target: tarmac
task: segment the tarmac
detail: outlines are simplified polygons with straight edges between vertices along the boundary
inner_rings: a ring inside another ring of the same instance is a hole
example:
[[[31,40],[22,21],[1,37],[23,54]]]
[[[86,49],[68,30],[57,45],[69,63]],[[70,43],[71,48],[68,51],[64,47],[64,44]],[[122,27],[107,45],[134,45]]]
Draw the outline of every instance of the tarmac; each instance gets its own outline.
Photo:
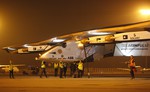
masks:
[[[15,76],[15,79],[9,79],[8,76],[0,76],[0,91],[3,92],[42,92],[84,92],[106,92],[150,92],[150,78],[136,78],[132,80],[128,77],[93,77],[89,78],[85,77],[81,78],[67,78],[51,77],[45,78],[44,75],[41,79],[39,76]]]

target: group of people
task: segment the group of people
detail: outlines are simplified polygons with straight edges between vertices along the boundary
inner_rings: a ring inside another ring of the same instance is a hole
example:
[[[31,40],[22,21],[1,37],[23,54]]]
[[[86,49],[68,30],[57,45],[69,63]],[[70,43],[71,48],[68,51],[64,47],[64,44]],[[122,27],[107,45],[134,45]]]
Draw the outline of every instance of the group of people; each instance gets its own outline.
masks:
[[[61,78],[65,77],[63,78],[66,78],[67,69],[68,63],[64,62],[63,62],[61,59],[59,63],[53,63],[54,71],[54,76],[57,77],[58,75],[58,70],[59,72],[59,77]],[[81,60],[77,63],[75,62],[71,63],[70,68],[70,76],[75,77],[76,77],[76,73],[75,75],[76,69],[78,72],[78,78],[81,78],[83,75],[83,68],[84,70],[83,66],[83,62]],[[43,73],[47,79],[46,68],[46,66],[44,61],[42,61],[41,66],[41,71],[42,69],[40,76],[41,79],[42,77]]]
[[[72,77],[76,77],[76,73],[75,75],[77,69],[78,73],[78,78],[81,78],[83,75],[84,67],[83,66],[83,62],[81,60],[77,63],[75,62],[71,63],[70,68],[70,74]],[[66,77],[67,67],[67,63],[65,63],[62,61],[58,62],[60,63],[54,63],[54,75],[57,76],[58,76],[58,71],[60,68],[60,76],[58,77],[62,78],[63,76]],[[132,79],[136,78],[135,77],[134,72],[136,72],[135,61],[134,57],[132,56],[134,55],[131,55],[129,61],[126,62],[128,65],[130,69],[131,80]],[[45,70],[41,69],[44,71],[42,72],[41,73],[42,76],[42,73],[44,73],[47,78],[47,75],[45,74]]]
[[[64,62],[63,62],[61,59],[59,63],[55,63],[53,64],[54,66],[54,74],[56,78],[58,75],[58,71],[60,71],[59,77],[61,78],[66,77],[67,67],[68,64]],[[83,76],[84,66],[82,61],[81,60],[77,63],[75,62],[71,63],[70,68],[70,74],[72,77],[76,77],[76,74],[75,73],[77,69],[78,73],[78,78],[82,77]],[[129,66],[130,70],[131,79],[134,79],[135,77],[134,72],[136,72],[135,61],[134,57],[132,56],[134,55],[131,55],[129,60],[130,61],[126,62]],[[43,73],[47,79],[46,68],[46,62],[44,61],[42,61],[41,66],[41,71],[40,78],[42,78]],[[10,62],[9,71],[10,71],[9,73],[9,77],[12,78],[14,78],[13,69],[13,65],[11,60]]]
[[[66,77],[67,67],[67,63],[64,63],[62,60],[58,63],[54,63],[54,74],[56,78],[58,76],[58,72],[60,68],[60,72],[59,77],[62,78],[63,76]]]

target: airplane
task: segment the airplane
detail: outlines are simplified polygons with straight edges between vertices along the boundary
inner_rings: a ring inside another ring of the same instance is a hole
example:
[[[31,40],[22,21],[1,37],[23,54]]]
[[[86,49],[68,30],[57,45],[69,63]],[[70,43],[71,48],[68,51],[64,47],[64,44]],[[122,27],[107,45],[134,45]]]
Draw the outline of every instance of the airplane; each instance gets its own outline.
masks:
[[[17,46],[13,46],[3,47],[3,50],[5,50],[9,53],[16,54],[24,54],[35,53],[39,53],[39,56],[34,59],[39,60],[43,60],[53,62],[59,62],[62,57],[64,62],[72,62],[81,60],[86,61],[93,61],[94,55],[98,50],[99,48],[99,53],[102,57],[102,58],[106,56],[119,56],[117,55],[127,56],[131,55],[138,56],[142,56],[147,55],[146,51],[149,51],[149,49],[150,31],[150,20],[146,21],[134,23],[120,25],[107,27],[85,31],[74,33],[69,34],[52,38],[42,41],[29,44],[26,44]],[[142,55],[137,52],[142,52],[145,51]]]
[[[18,67],[21,66],[26,66],[23,64],[16,64],[18,65],[13,65],[13,71],[16,73],[20,71]],[[6,73],[10,71],[9,70],[10,65],[0,65],[0,67],[3,71],[4,69],[4,73],[5,71]]]

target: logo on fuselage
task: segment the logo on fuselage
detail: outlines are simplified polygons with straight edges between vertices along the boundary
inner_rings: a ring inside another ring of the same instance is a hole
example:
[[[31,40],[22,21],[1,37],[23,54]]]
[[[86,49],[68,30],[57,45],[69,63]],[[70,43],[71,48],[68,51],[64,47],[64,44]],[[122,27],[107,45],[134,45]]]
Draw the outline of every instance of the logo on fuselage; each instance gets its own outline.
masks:
[[[135,33],[132,35],[134,36],[129,38],[132,40],[140,39],[140,37],[138,35],[137,37]]]

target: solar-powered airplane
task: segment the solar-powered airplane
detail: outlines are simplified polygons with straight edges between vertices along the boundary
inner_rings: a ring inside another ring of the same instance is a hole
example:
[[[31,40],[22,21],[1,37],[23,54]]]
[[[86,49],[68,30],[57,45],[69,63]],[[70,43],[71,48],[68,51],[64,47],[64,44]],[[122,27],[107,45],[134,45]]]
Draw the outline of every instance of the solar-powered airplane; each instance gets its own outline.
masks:
[[[45,60],[53,62],[56,62],[63,58],[63,61],[69,62],[83,60],[92,60],[88,58],[90,58],[94,55],[98,48],[100,49],[100,54],[104,56],[112,55],[116,56],[121,55],[128,56],[132,55],[137,56],[143,56],[148,54],[149,50],[149,44],[150,42],[147,40],[150,40],[150,21],[146,21],[142,22],[135,23],[120,25],[116,26],[106,27],[98,29],[91,30],[79,32],[61,36],[56,37],[46,40],[39,42],[17,46],[13,46],[3,47],[3,49],[10,53],[24,54],[31,53],[39,53],[39,56],[35,58],[38,60]]]

